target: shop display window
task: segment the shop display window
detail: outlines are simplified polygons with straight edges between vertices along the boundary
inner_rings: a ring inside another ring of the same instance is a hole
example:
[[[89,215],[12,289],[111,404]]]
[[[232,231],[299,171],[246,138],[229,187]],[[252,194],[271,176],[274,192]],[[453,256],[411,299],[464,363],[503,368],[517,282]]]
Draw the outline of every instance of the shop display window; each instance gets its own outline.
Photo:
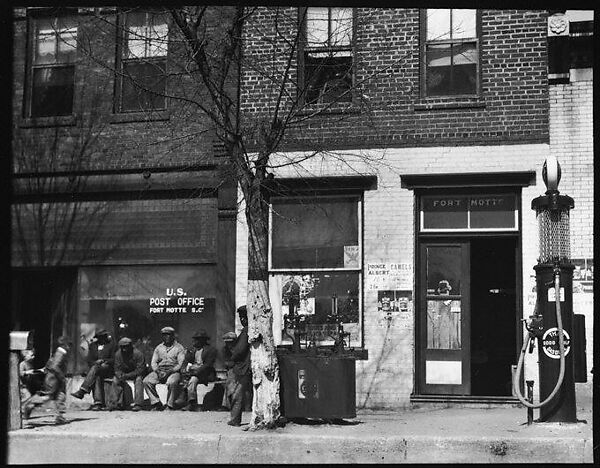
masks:
[[[298,315],[302,327],[307,333],[307,340],[320,345],[333,344],[340,322],[345,332],[350,332],[350,346],[361,346],[361,256],[359,199],[355,197],[320,197],[298,199],[282,198],[273,200],[271,213],[270,294],[274,315],[274,333],[276,344],[292,344],[291,337],[288,333],[290,316]]]

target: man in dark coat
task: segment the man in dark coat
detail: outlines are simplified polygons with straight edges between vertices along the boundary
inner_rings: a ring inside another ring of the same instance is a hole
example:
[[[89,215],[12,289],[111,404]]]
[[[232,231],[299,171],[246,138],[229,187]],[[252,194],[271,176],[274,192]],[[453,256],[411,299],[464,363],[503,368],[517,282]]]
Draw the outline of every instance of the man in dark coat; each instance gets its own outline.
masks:
[[[138,412],[143,404],[144,397],[143,378],[145,375],[146,367],[144,355],[139,350],[134,348],[131,339],[127,337],[124,337],[119,340],[119,349],[115,352],[114,371],[114,375],[111,388],[112,394],[112,400],[109,404],[109,409],[125,409],[123,399],[124,387],[128,385],[127,380],[134,380],[134,403],[131,409]]]
[[[70,394],[76,398],[81,399],[91,390],[93,395],[94,403],[90,409],[95,410],[102,410],[105,406],[105,400],[103,384],[105,378],[111,378],[113,374],[115,348],[115,344],[109,335],[108,331],[103,329],[97,332],[94,337],[94,341],[90,345],[87,360],[90,368],[79,390]]]
[[[187,394],[187,405],[181,409],[188,411],[197,411],[197,393],[196,388],[198,384],[207,384],[216,380],[216,374],[214,366],[217,355],[216,348],[207,343],[210,338],[205,329],[200,329],[192,336],[193,346],[187,349],[182,371],[183,385],[186,391],[181,394]]]
[[[234,426],[241,426],[241,417],[245,402],[248,398],[248,392],[252,385],[251,372],[250,349],[248,341],[248,323],[246,306],[241,306],[237,310],[242,327],[243,327],[238,337],[234,341],[230,339],[226,340],[225,360],[230,362],[231,371],[228,375],[227,390],[230,394],[231,410],[228,424]]]

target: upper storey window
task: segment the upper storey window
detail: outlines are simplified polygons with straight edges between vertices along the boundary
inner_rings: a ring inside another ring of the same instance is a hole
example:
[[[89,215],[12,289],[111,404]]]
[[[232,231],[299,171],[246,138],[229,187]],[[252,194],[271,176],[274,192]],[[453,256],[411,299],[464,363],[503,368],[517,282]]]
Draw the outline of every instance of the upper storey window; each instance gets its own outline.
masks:
[[[124,32],[120,56],[119,91],[117,107],[119,112],[128,112],[164,109],[166,105],[165,93],[166,89],[166,64],[168,44],[168,27],[165,16],[151,11],[143,12],[128,12],[124,18]]]
[[[473,95],[478,94],[479,84],[479,46],[477,20],[477,10],[471,9],[426,9],[422,23],[424,31],[423,52],[424,56],[423,65],[424,77],[422,91],[425,96],[440,96]]]
[[[74,17],[66,16],[46,17],[31,18],[31,23],[33,35],[32,40],[31,66],[28,107],[27,113],[29,117],[63,116],[72,114],[73,106],[75,61],[77,48],[77,26]]]
[[[351,102],[352,98],[351,90],[353,81],[352,65],[353,61],[353,10],[349,8],[319,7],[308,7],[305,12],[303,49],[301,55],[301,89],[305,89],[306,95],[305,99],[307,103]]]

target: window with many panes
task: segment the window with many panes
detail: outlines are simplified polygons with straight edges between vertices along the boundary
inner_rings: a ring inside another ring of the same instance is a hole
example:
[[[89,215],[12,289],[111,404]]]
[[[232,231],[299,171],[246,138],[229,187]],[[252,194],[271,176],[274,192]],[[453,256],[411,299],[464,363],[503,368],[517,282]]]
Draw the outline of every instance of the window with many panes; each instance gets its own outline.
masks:
[[[479,48],[477,10],[473,9],[423,9],[422,25],[423,81],[422,92],[424,96],[441,96],[474,95],[479,93]]]
[[[300,11],[302,22],[304,40],[302,45],[300,57],[301,65],[300,77],[301,89],[305,89],[305,101],[309,103],[352,102],[351,90],[353,82],[353,8],[327,7],[309,7]]]
[[[342,323],[345,332],[350,333],[349,341],[351,346],[360,346],[361,261],[361,226],[360,199],[356,196],[323,196],[311,198],[273,198],[271,208],[271,230],[269,263],[270,271],[269,287],[274,315],[274,335],[277,344],[291,344],[291,338],[287,331],[290,317],[295,315],[301,318],[309,337],[322,344],[332,343],[338,323]]]
[[[55,16],[53,17],[30,17],[30,24],[32,32],[30,63],[31,67],[28,105],[26,114],[30,117],[64,116],[72,114],[73,107],[75,63],[77,52],[77,24],[74,16]]]
[[[119,80],[117,106],[117,112],[129,112],[153,110],[158,110],[166,108],[166,67],[168,44],[168,27],[165,15],[150,11],[137,11],[124,14],[124,28],[120,54]]]

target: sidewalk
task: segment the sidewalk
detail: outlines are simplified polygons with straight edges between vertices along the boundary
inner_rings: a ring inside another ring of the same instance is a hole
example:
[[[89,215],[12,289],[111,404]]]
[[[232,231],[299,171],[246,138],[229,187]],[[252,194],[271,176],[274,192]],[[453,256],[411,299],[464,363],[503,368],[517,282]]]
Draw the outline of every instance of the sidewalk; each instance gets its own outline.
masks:
[[[107,412],[73,411],[66,414],[71,423],[60,426],[52,426],[53,413],[41,410],[33,415],[21,430],[10,432],[8,439],[8,463],[211,463],[474,463],[592,463],[592,415],[591,404],[578,408],[578,424],[538,423],[526,426],[526,409],[517,407],[420,409],[391,411],[361,411],[347,425],[290,423],[273,431],[248,431],[227,425],[228,413],[223,411],[193,413],[183,412]],[[247,422],[251,414],[244,412],[243,423]]]

